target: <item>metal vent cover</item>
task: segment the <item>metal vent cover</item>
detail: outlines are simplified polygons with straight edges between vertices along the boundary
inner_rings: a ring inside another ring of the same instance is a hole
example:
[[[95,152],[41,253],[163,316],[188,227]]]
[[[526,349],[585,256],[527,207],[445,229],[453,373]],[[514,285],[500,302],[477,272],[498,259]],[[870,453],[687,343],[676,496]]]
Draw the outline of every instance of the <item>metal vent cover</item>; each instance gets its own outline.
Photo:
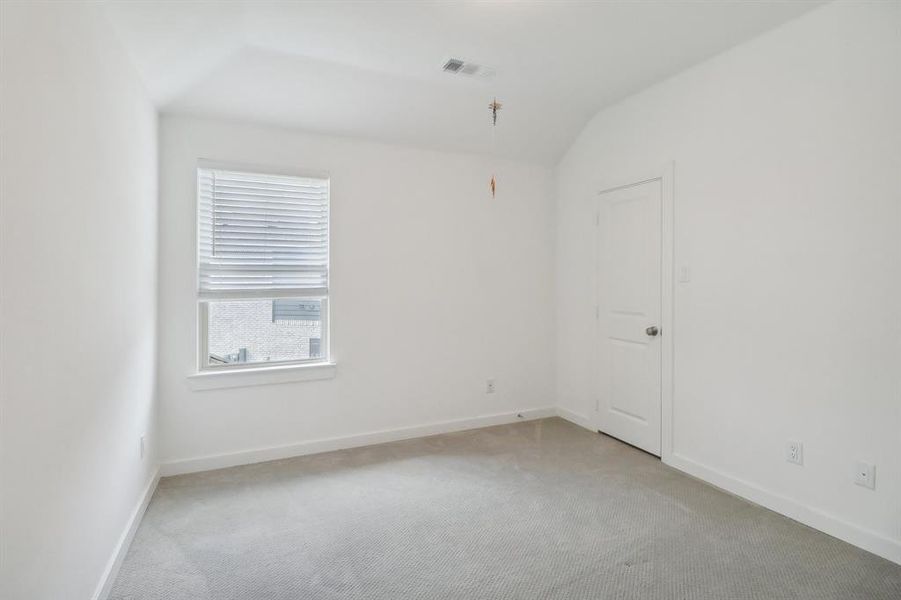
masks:
[[[445,62],[442,68],[443,71],[448,73],[465,75],[470,77],[477,76],[481,78],[490,78],[494,76],[495,72],[493,68],[483,66],[473,62],[451,57]]]
[[[465,63],[459,59],[449,58],[443,66],[443,70],[448,72],[455,73],[459,72],[463,68]]]

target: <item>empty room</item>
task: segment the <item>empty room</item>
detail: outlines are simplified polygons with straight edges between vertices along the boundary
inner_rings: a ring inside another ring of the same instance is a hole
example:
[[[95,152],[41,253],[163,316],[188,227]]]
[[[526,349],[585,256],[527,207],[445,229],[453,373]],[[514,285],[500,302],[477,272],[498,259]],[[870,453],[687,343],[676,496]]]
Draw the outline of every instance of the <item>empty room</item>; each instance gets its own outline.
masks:
[[[901,600],[901,0],[484,0],[480,1],[0,0],[0,599],[7,600]]]

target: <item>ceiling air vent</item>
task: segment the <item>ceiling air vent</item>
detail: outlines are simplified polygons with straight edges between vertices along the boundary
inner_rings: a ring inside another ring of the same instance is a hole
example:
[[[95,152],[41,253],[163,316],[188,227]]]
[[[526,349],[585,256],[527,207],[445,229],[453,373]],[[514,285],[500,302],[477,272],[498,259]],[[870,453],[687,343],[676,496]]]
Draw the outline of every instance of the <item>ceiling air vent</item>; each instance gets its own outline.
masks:
[[[450,58],[444,65],[442,70],[453,73],[459,73],[464,66],[464,62],[458,59]]]
[[[493,77],[495,73],[494,69],[471,62],[462,60],[457,58],[449,58],[443,66],[443,71],[454,74],[460,74],[470,76],[476,76],[484,78],[488,78]]]

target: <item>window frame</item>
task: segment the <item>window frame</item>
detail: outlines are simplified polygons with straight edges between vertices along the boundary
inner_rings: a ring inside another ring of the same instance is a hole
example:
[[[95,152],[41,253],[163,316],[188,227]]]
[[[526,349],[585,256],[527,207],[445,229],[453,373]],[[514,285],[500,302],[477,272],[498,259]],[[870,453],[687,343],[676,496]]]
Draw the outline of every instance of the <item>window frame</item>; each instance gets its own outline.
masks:
[[[194,223],[194,298],[196,306],[196,348],[194,377],[230,373],[264,373],[268,371],[282,371],[289,367],[307,368],[321,366],[334,367],[331,356],[330,314],[331,280],[331,213],[332,199],[330,174],[325,171],[274,167],[255,164],[243,164],[202,159],[197,160],[193,173],[194,193],[193,213]],[[325,294],[298,295],[298,290],[251,290],[245,293],[234,294],[221,298],[201,297],[199,284],[200,264],[199,173],[201,169],[233,171],[265,175],[321,179],[326,181],[328,192],[326,219],[327,224],[326,269],[328,286]],[[320,356],[313,358],[289,360],[219,364],[209,364],[209,303],[222,301],[274,300],[281,298],[319,300],[321,304],[320,315],[321,323]]]

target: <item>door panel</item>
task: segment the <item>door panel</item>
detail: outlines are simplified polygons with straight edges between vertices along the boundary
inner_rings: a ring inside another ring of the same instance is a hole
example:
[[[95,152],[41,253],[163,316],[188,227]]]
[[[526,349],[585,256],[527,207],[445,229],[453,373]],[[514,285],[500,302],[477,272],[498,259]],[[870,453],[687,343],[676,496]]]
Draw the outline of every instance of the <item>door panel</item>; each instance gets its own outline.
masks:
[[[647,345],[638,343],[624,341],[611,338],[610,344],[611,360],[611,385],[609,401],[610,410],[644,423],[648,423],[650,407],[648,401],[649,391],[646,384],[648,359]]]
[[[661,445],[661,336],[648,335],[647,327],[660,326],[661,304],[661,182],[656,180],[599,194],[598,203],[598,255],[597,368],[598,378],[597,425],[599,430],[659,456]]]

